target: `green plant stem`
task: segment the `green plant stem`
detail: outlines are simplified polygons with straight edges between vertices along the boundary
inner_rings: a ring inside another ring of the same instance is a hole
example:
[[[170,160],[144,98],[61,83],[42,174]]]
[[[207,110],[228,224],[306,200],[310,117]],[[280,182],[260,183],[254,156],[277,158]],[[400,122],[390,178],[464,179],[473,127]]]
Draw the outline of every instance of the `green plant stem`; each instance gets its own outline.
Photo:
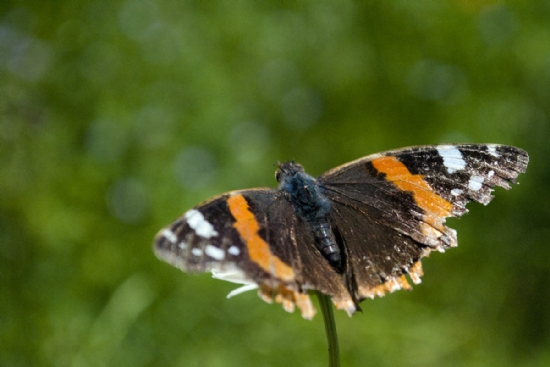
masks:
[[[329,367],[340,367],[340,362],[338,340],[337,333],[334,316],[333,312],[332,303],[329,296],[324,295],[319,292],[316,292],[317,298],[318,296],[319,303],[323,316],[328,345],[329,359]]]

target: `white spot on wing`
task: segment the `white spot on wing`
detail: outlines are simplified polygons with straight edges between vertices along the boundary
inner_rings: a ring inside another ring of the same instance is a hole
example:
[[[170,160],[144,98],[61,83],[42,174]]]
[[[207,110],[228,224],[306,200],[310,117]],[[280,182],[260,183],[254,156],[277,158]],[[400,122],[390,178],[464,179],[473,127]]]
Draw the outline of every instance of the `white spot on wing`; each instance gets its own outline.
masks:
[[[463,192],[463,190],[459,189],[452,189],[451,191],[451,195],[456,196],[458,196],[462,194]]]
[[[497,152],[496,147],[495,145],[489,145],[487,146],[488,152],[489,154],[495,157],[499,157],[499,153]]]
[[[210,244],[206,246],[204,251],[206,255],[207,255],[215,259],[216,260],[223,260],[225,257],[225,252],[222,250]]]
[[[477,191],[481,188],[484,181],[484,178],[479,176],[472,176],[469,181],[468,184],[468,188],[473,191]]]
[[[171,230],[166,228],[161,233],[162,236],[167,239],[170,243],[174,244],[177,240],[177,236]]]
[[[232,246],[226,251],[230,254],[234,256],[238,256],[240,253],[240,252],[239,248],[235,246]]]
[[[181,249],[181,250],[185,250],[187,246],[187,245],[184,241],[180,241],[182,242],[178,243],[177,247]]]
[[[207,221],[204,217],[202,213],[195,209],[191,209],[184,216],[187,222],[192,229],[200,236],[208,239],[217,236],[218,234],[214,229],[211,223]]]
[[[444,166],[446,167],[448,173],[451,174],[466,167],[466,163],[463,158],[462,154],[456,147],[449,145],[438,146],[437,149],[438,153],[443,159]]]
[[[199,248],[193,248],[191,251],[191,252],[193,255],[198,257],[203,255],[203,250]]]

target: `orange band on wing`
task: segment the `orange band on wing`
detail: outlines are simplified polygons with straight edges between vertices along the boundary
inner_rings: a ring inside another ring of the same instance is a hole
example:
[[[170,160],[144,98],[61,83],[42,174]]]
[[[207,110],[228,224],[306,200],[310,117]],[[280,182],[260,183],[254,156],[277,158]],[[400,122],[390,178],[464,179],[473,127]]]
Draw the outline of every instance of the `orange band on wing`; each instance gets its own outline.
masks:
[[[394,183],[399,189],[411,192],[417,205],[427,213],[440,218],[449,217],[452,213],[452,204],[435,193],[424,179],[422,175],[418,174],[414,175],[408,170],[406,166],[395,157],[389,156],[386,156],[372,160],[373,167],[379,172],[386,174],[386,179]]]
[[[290,281],[294,279],[295,275],[292,268],[286,264],[279,258],[271,253],[268,243],[263,240],[258,233],[260,226],[254,215],[249,209],[246,199],[240,193],[229,197],[227,201],[231,214],[236,221],[233,226],[238,232],[240,236],[246,244],[249,256],[252,261],[259,265],[262,269],[284,281]]]

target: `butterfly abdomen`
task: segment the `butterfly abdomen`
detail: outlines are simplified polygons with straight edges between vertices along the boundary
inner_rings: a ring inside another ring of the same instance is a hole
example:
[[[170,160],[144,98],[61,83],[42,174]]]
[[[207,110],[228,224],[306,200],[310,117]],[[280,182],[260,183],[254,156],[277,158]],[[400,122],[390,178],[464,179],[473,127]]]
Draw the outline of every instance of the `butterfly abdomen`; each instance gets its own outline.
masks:
[[[338,270],[342,269],[341,268],[341,252],[331,228],[327,220],[322,221],[312,224],[314,234],[315,242],[316,246],[322,254],[329,262],[332,266]]]

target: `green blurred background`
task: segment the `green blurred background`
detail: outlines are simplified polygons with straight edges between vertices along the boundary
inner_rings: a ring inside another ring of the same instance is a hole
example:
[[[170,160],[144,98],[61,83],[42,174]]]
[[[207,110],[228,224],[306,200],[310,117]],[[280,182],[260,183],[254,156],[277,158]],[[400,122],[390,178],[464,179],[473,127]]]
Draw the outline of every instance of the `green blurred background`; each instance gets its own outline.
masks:
[[[458,231],[460,246],[444,255],[436,254],[423,262],[426,275],[413,292],[400,292],[362,304],[364,312],[351,318],[342,312],[336,312],[343,366],[550,366],[550,280],[549,222],[550,166],[544,160],[550,156],[550,1],[503,2],[499,1],[305,1],[301,2],[205,1],[3,1],[0,6],[0,366],[286,366],[327,364],[324,328],[320,314],[311,322],[260,300],[253,291],[228,300],[224,297],[235,286],[204,275],[187,275],[155,258],[150,248],[154,234],[184,211],[216,193],[255,186],[275,186],[273,162],[295,158],[314,176],[341,163],[378,151],[412,145],[448,142],[485,142],[517,145],[530,153],[532,163],[511,192],[498,189],[492,205],[469,204],[470,214],[460,220],[448,220]]]

